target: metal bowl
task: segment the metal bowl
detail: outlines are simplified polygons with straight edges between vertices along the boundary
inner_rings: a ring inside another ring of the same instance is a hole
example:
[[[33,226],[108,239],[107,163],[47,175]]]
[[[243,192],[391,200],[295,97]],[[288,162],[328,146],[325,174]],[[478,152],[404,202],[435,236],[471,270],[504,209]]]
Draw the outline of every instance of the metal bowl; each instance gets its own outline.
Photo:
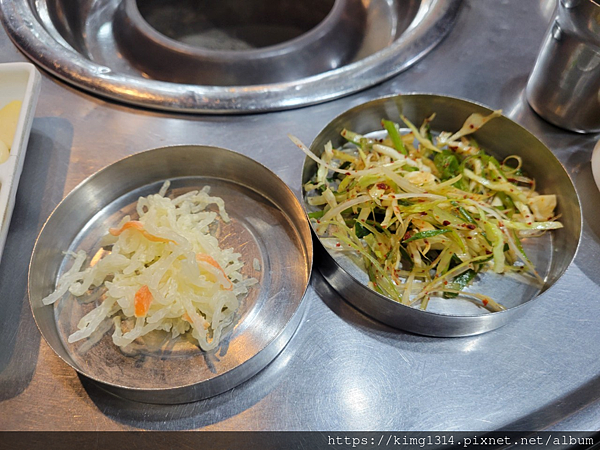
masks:
[[[512,154],[522,157],[524,170],[536,180],[537,190],[542,193],[556,193],[558,198],[558,212],[564,227],[546,234],[539,238],[528,240],[526,250],[545,282],[541,288],[516,281],[509,277],[487,273],[480,276],[471,290],[490,296],[505,306],[506,310],[492,313],[469,302],[459,299],[432,299],[426,310],[405,306],[370,289],[367,285],[367,275],[348,258],[326,248],[319,242],[315,247],[315,263],[325,278],[340,295],[357,308],[372,317],[393,327],[419,334],[446,337],[475,335],[498,328],[524,312],[542,294],[554,285],[566,270],[575,256],[580,240],[582,224],[581,208],[577,194],[569,175],[558,160],[548,148],[528,131],[505,116],[492,120],[474,134],[475,139],[484,149],[500,159]],[[412,94],[376,99],[348,110],[330,122],[313,141],[310,150],[319,156],[327,142],[331,141],[334,148],[346,142],[339,134],[345,128],[364,135],[381,129],[381,119],[385,118],[399,122],[401,113],[417,125],[435,112],[435,120],[431,123],[432,131],[457,131],[471,113],[490,114],[492,110],[484,106],[460,99],[436,95]],[[316,172],[316,163],[308,157],[304,163],[302,179],[304,185]],[[305,210],[309,212],[309,206],[305,203]]]
[[[281,179],[263,166],[245,156],[221,148],[201,146],[176,146],[154,149],[125,158],[101,170],[84,181],[59,204],[44,226],[36,242],[29,269],[29,298],[35,320],[42,335],[53,350],[79,373],[101,384],[105,389],[128,399],[154,403],[180,403],[194,401],[224,392],[255,375],[275,358],[291,338],[302,317],[302,300],[310,277],[312,262],[312,246],[310,230],[298,200]],[[77,322],[93,305],[82,305],[68,294],[53,305],[44,306],[41,300],[55,289],[57,280],[73,262],[64,252],[84,249],[91,258],[100,248],[101,237],[125,215],[134,213],[138,197],[158,192],[165,180],[171,180],[170,192],[175,195],[209,185],[211,194],[223,198],[231,222],[218,224],[223,247],[232,247],[241,253],[245,266],[242,272],[259,280],[242,302],[235,325],[216,351],[204,352],[185,340],[169,346],[134,345],[127,354],[114,345],[109,335],[105,335],[93,346],[89,340],[69,345],[67,338],[75,329]]]

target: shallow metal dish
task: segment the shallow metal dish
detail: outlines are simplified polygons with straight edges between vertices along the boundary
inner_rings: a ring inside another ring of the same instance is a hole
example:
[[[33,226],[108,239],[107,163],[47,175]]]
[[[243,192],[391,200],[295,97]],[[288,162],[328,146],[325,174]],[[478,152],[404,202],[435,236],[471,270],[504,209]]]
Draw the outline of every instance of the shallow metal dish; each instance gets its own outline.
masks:
[[[312,247],[310,231],[299,202],[286,185],[268,169],[245,156],[221,148],[201,146],[177,146],[154,149],[125,158],[101,170],[84,181],[59,204],[44,226],[36,242],[29,269],[29,297],[34,317],[42,335],[53,350],[79,373],[100,383],[102,387],[125,398],[151,403],[180,403],[193,401],[221,393],[250,378],[271,362],[288,342],[301,320],[303,298],[310,276],[312,261]],[[84,249],[91,258],[100,248],[99,239],[126,214],[132,213],[139,197],[158,192],[165,180],[171,180],[171,191],[176,195],[210,184],[212,194],[224,199],[231,222],[218,224],[222,247],[232,247],[241,253],[245,265],[243,272],[260,280],[242,302],[235,327],[217,350],[205,353],[190,343],[182,342],[170,348],[139,346],[126,355],[113,344],[109,333],[88,350],[86,341],[68,345],[67,338],[90,305],[81,305],[68,295],[54,305],[44,306],[41,300],[54,290],[57,279],[72,263],[63,252]],[[259,269],[254,264],[255,257],[259,262]]]
[[[326,249],[319,243],[315,249],[315,263],[329,283],[349,302],[368,315],[393,327],[420,334],[445,337],[474,335],[498,328],[524,312],[532,302],[553,285],[566,270],[575,256],[581,235],[582,220],[580,204],[574,186],[563,166],[546,146],[524,128],[504,116],[491,121],[474,134],[478,144],[500,159],[512,154],[521,156],[524,170],[537,181],[537,191],[558,194],[558,209],[564,228],[524,243],[530,258],[546,282],[541,288],[518,282],[505,276],[486,273],[471,287],[473,291],[488,295],[507,307],[505,311],[492,313],[462,299],[432,299],[426,311],[403,305],[377,293],[366,286],[368,279],[365,273],[349,260]],[[377,99],[351,109],[334,119],[319,133],[309,149],[318,156],[327,142],[331,141],[334,147],[343,145],[344,141],[339,132],[344,128],[363,134],[381,130],[381,119],[385,118],[400,122],[399,115],[403,114],[414,123],[420,125],[425,118],[436,112],[435,120],[431,123],[432,131],[458,131],[471,113],[490,114],[492,109],[465,100],[437,95],[411,94]],[[303,168],[302,183],[308,182],[316,171],[316,163],[307,157]]]

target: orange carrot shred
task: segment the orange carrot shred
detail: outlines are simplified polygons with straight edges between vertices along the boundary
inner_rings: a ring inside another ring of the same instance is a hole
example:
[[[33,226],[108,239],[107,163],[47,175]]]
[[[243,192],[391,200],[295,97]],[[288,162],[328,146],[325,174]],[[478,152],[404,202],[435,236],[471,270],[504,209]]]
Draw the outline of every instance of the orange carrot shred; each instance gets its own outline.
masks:
[[[196,256],[197,261],[207,263],[218,269],[222,273],[225,280],[227,280],[227,285],[222,287],[226,290],[233,290],[233,285],[227,276],[225,272],[218,262],[211,256],[207,254],[201,253],[197,253]]]
[[[134,304],[135,312],[134,310],[135,317],[142,317],[146,316],[149,310],[153,297],[147,285],[143,285],[136,293],[134,299]]]
[[[192,319],[187,312],[182,315],[182,319],[188,322],[193,325],[193,323]],[[203,325],[204,329],[208,329],[210,325],[208,321],[204,320],[204,321]]]
[[[138,221],[129,221],[124,224],[121,228],[110,228],[109,233],[114,236],[118,236],[124,231],[131,228],[139,231],[147,239],[153,242],[171,242],[175,243],[174,241],[169,239],[163,238],[153,235],[145,230],[142,223]]]

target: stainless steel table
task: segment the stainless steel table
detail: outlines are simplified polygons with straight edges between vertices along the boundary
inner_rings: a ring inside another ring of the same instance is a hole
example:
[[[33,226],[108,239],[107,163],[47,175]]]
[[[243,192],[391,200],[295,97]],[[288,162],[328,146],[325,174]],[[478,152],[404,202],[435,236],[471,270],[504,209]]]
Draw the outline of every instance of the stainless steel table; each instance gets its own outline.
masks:
[[[0,430],[442,430],[600,430],[600,194],[593,181],[589,160],[597,135],[579,135],[553,127],[536,116],[524,100],[523,92],[555,4],[552,0],[466,0],[454,29],[436,49],[407,71],[376,87],[330,103],[283,112],[229,116],[208,116],[153,112],[95,98],[45,74],[3,259],[0,266]],[[126,155],[168,144],[200,143],[225,147],[248,155],[270,168],[300,195],[300,172],[304,157],[287,138],[289,131],[308,143],[330,119],[350,107],[379,96],[404,92],[427,92],[459,96],[499,109],[535,134],[552,149],[571,174],[581,198],[584,217],[583,241],[574,264],[558,284],[520,319],[496,331],[475,337],[450,339],[428,338],[400,332],[372,321],[341,300],[315,272],[305,299],[307,308],[300,327],[288,346],[270,366],[242,386],[205,401],[175,406],[155,406],[124,401],[107,394],[63,363],[42,340],[31,315],[26,289],[28,263],[38,231],[55,206],[74,187],[92,173]],[[0,62],[26,61],[2,31],[0,38]]]

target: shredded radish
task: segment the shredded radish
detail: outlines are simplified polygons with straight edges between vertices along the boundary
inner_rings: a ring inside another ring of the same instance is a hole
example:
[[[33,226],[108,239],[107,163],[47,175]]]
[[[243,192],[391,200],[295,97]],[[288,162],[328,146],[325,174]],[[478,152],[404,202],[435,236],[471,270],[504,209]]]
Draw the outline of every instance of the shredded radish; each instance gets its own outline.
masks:
[[[221,249],[217,238],[210,231],[219,218],[224,222],[229,222],[223,199],[209,196],[209,187],[189,192],[173,199],[165,196],[170,182],[166,182],[158,194],[140,198],[137,203],[138,221],[126,216],[117,227],[109,228],[107,238],[111,249],[89,267],[82,268],[87,256],[84,251],[79,251],[71,268],[59,279],[55,291],[42,300],[45,305],[53,304],[69,293],[85,303],[86,297],[93,297],[97,306],[81,319],[75,332],[67,340],[72,343],[88,338],[110,318],[114,324],[113,342],[120,347],[125,347],[137,339],[155,330],[171,332],[173,338],[188,332],[198,341],[200,348],[206,351],[218,347],[223,337],[224,330],[234,322],[241,298],[257,280],[246,277],[240,272],[244,265],[240,255],[231,248]],[[100,287],[104,295],[98,295]]]

